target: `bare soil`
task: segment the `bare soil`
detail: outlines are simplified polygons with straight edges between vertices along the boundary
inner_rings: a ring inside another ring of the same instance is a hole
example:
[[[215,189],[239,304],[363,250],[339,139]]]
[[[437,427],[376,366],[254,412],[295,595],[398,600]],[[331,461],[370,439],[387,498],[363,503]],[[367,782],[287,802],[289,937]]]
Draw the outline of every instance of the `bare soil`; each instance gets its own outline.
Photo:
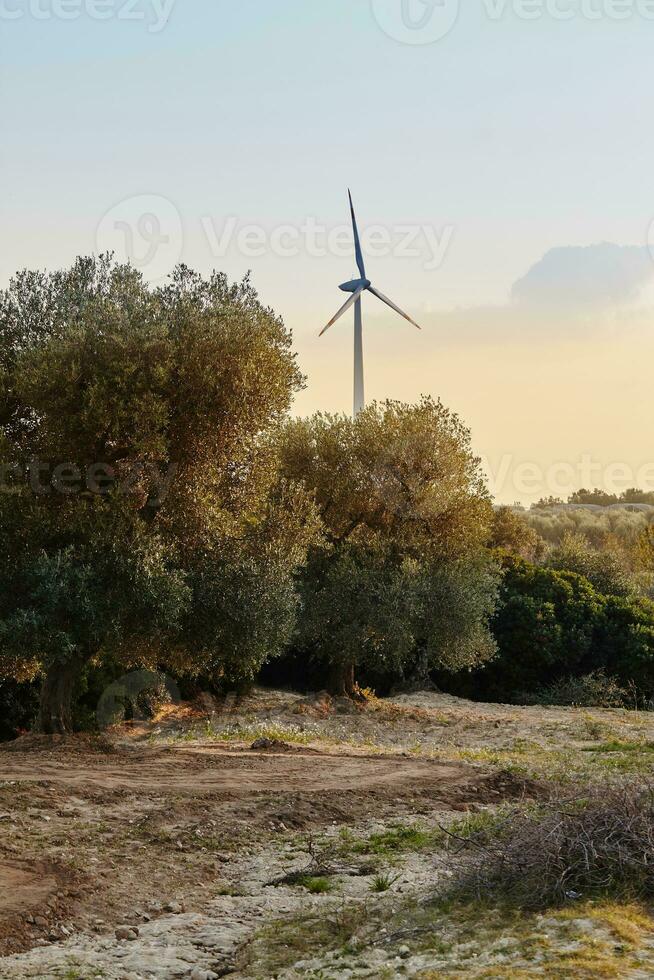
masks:
[[[626,712],[589,712],[472,704],[432,693],[358,705],[280,692],[259,691],[224,710],[215,705],[184,705],[165,712],[154,722],[122,726],[106,737],[44,738],[28,736],[0,748],[0,978],[106,977],[110,980],[142,980],[200,976],[265,976],[244,963],[242,952],[263,924],[326,900],[294,887],[270,887],[307,865],[307,854],[345,830],[355,836],[420,821],[432,826],[512,800],[537,797],[547,790],[524,764],[526,744],[557,757],[563,749],[578,751],[611,730],[624,739],[649,737],[650,717]],[[432,887],[436,875],[430,858],[415,856],[404,864],[405,891]],[[343,896],[370,892],[372,872],[359,865],[341,878]],[[117,926],[135,926],[141,934],[133,944],[114,938]],[[268,745],[253,751],[250,744],[263,736]],[[160,958],[162,945],[171,953],[167,960]],[[338,969],[323,976],[341,977]]]

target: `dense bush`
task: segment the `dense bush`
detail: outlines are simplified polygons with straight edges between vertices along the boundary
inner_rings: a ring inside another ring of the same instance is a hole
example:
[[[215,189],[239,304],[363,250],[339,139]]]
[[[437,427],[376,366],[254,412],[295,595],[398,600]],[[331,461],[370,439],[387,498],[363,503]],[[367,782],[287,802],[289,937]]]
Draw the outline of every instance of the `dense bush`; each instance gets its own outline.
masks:
[[[626,596],[635,594],[636,589],[634,581],[627,568],[624,556],[617,551],[606,548],[600,551],[590,547],[584,535],[578,534],[566,533],[560,544],[549,553],[546,563],[548,567],[577,574],[587,579],[597,591],[605,595]]]
[[[598,592],[587,579],[575,574],[537,566],[511,556],[505,556],[503,581],[500,606],[492,621],[492,629],[498,648],[498,656],[484,670],[456,680],[454,689],[472,696],[502,701],[519,699],[524,692],[535,692],[566,677],[587,675],[601,669],[624,686],[633,683],[642,697],[650,699],[654,691],[654,603],[648,600],[604,595]]]

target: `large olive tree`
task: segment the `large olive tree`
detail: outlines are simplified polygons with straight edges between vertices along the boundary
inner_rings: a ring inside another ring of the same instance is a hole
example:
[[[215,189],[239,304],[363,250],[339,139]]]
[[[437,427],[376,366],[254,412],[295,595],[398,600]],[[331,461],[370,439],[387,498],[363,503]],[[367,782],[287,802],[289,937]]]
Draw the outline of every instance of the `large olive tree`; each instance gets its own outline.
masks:
[[[21,272],[0,296],[0,462],[3,467],[0,501],[0,532],[5,560],[0,572],[0,673],[14,677],[40,674],[43,678],[40,724],[45,732],[69,730],[72,689],[81,668],[94,658],[123,655],[132,663],[173,663],[182,669],[214,672],[237,679],[252,677],[264,658],[280,652],[293,629],[296,599],[291,577],[316,529],[313,508],[305,495],[280,481],[274,444],[268,436],[284,417],[302,381],[283,322],[261,304],[248,280],[232,286],[221,273],[206,279],[181,266],[164,288],[150,289],[135,270],[103,258],[79,259],[70,270],[51,274]]]
[[[283,473],[314,496],[323,523],[322,541],[311,549],[309,561],[301,576],[303,610],[296,640],[299,651],[331,666],[331,688],[338,693],[352,693],[356,667],[399,678],[408,670],[425,672],[434,667],[465,668],[489,658],[494,648],[486,625],[497,593],[497,569],[484,548],[492,523],[492,507],[465,426],[439,402],[425,397],[415,406],[390,401],[371,405],[354,419],[321,414],[288,423],[282,434]]]

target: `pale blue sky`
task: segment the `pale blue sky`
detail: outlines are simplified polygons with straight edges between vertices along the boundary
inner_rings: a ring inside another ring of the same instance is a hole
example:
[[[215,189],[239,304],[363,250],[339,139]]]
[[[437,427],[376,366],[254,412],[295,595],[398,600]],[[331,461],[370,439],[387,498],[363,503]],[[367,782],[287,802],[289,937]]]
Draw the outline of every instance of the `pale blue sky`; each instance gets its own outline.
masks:
[[[607,242],[645,246],[654,212],[654,129],[649,118],[654,24],[625,0],[628,18],[620,22],[607,14],[609,0],[593,0],[592,9],[606,12],[594,22],[583,15],[581,0],[557,0],[574,18],[558,22],[545,9],[540,20],[523,20],[512,0],[500,20],[490,18],[491,0],[464,0],[453,30],[433,44],[403,44],[381,30],[373,4],[400,8],[402,0],[176,0],[164,29],[154,32],[155,0],[139,0],[134,9],[146,20],[125,20],[125,0],[105,0],[112,17],[99,23],[88,16],[90,0],[79,0],[82,16],[66,22],[55,16],[57,0],[0,0],[1,239],[0,284],[18,267],[57,267],[108,242],[106,229],[117,219],[138,222],[129,202],[146,196],[164,200],[161,231],[175,239],[150,272],[179,257],[205,272],[216,266],[237,277],[250,268],[259,291],[290,323],[311,386],[298,403],[301,410],[349,408],[352,330],[346,321],[319,343],[316,334],[340,303],[336,285],[354,271],[354,261],[340,254],[308,255],[301,232],[293,256],[276,255],[268,236],[281,225],[303,226],[308,217],[329,229],[346,221],[346,187],[352,186],[362,225],[383,224],[397,244],[399,225],[427,226],[447,246],[437,269],[422,232],[414,256],[391,254],[369,259],[369,273],[381,288],[426,323],[425,338],[370,306],[366,338],[369,395],[415,398],[423,391],[440,394],[470,421],[482,453],[532,451],[527,436],[511,426],[510,392],[479,391],[480,372],[509,346],[517,374],[514,397],[524,400],[524,376],[540,343],[550,344],[549,325],[536,318],[538,331],[494,333],[497,316],[488,325],[478,307],[506,305],[513,285],[551,248]],[[562,414],[559,445],[566,458],[585,449],[611,459],[627,451],[620,427],[612,438],[583,427],[572,433]],[[260,225],[267,239],[259,255],[246,254],[233,239],[223,255],[212,248],[207,226],[219,237],[231,216],[237,227]],[[639,400],[640,424],[651,427],[654,400],[647,401],[650,381],[637,365],[624,388]],[[456,308],[472,310],[477,327],[457,336],[436,314]],[[544,406],[521,406],[521,425],[535,426]],[[556,442],[541,435],[533,457],[549,461]],[[583,358],[598,346],[592,335],[581,335]],[[600,340],[624,343],[614,325]],[[412,0],[414,14],[424,12],[423,0]]]

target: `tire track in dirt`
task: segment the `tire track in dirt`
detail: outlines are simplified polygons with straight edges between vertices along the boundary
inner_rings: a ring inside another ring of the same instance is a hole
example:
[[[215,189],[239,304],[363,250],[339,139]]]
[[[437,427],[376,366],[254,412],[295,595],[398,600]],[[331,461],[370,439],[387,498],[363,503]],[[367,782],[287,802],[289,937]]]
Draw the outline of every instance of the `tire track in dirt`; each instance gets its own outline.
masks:
[[[467,765],[392,757],[329,754],[316,752],[278,753],[259,753],[205,748],[195,750],[184,747],[164,750],[130,750],[121,756],[57,758],[53,753],[30,753],[27,757],[0,755],[0,781],[45,782],[75,789],[127,789],[150,791],[165,788],[175,792],[193,795],[220,792],[237,796],[274,791],[311,793],[333,790],[341,793],[377,790],[397,791],[455,787],[463,788],[467,782],[478,779],[479,771]]]

